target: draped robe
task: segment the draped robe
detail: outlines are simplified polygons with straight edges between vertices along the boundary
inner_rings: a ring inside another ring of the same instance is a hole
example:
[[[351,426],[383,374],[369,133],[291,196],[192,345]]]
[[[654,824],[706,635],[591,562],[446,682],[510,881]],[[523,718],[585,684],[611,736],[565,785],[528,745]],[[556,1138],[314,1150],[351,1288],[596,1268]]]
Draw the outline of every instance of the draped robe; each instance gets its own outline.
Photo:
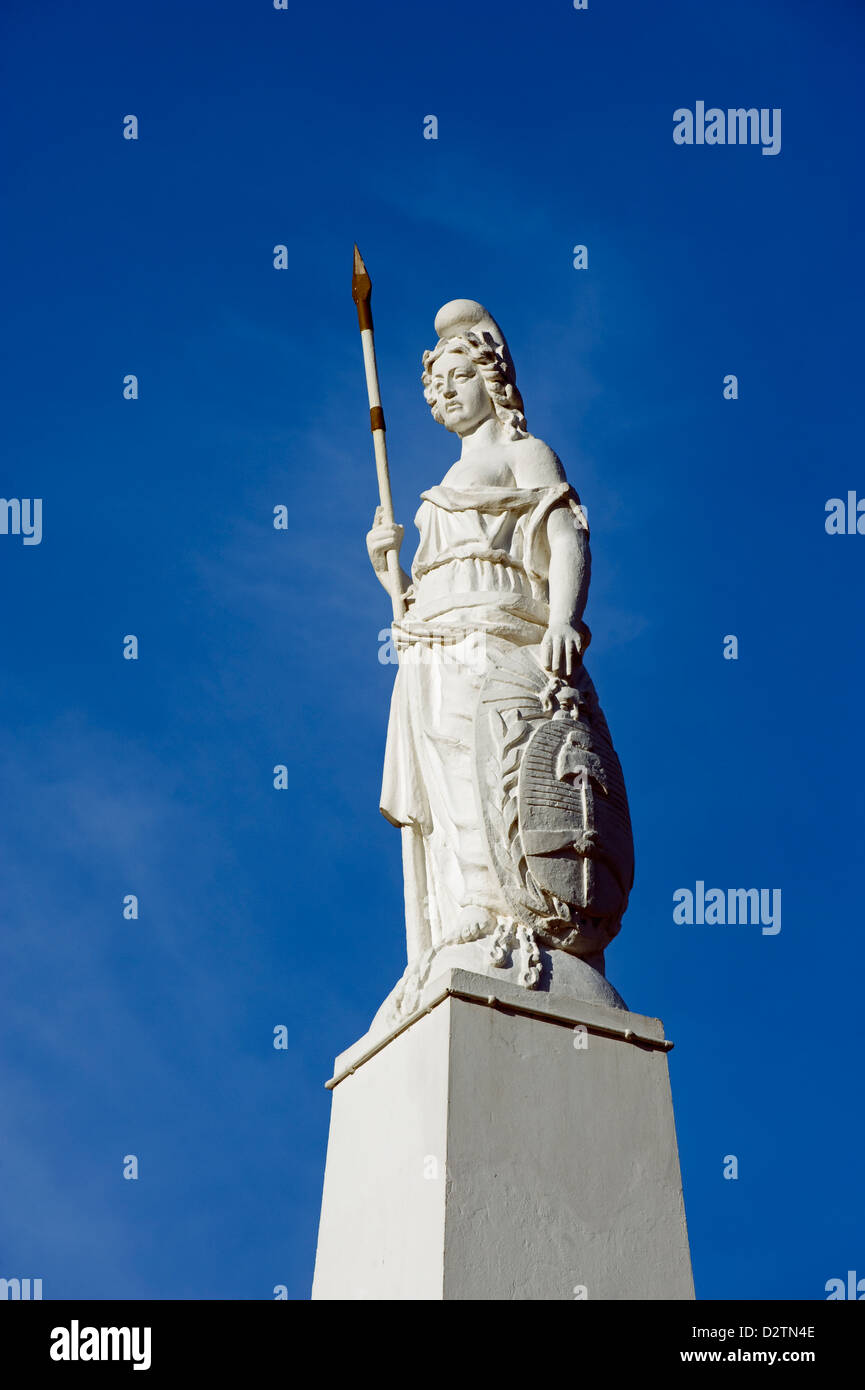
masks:
[[[566,481],[549,486],[530,488],[483,486],[461,489],[440,485],[423,493],[415,521],[420,534],[404,618],[392,626],[400,661],[391,702],[380,807],[387,819],[402,828],[408,962],[447,942],[486,935],[509,910],[487,855],[473,779],[475,705],[490,659],[500,659],[509,647],[540,644],[549,623],[549,547],[546,522],[553,508],[568,508],[576,526],[588,530],[577,495]]]

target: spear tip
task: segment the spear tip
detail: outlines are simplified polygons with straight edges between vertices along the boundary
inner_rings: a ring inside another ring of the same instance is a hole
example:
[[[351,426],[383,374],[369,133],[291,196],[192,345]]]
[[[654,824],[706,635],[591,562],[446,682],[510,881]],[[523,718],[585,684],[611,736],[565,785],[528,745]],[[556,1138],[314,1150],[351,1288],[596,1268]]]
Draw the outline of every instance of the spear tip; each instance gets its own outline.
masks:
[[[356,243],[355,242],[352,284],[352,296],[356,304],[369,299],[371,292],[371,281],[363,259]]]

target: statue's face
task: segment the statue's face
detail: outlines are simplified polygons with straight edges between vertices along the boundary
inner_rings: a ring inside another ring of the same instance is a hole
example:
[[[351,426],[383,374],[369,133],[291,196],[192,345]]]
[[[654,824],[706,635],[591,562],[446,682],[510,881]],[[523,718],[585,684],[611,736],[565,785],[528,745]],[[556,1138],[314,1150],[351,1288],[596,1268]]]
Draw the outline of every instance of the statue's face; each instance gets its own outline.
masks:
[[[446,427],[460,436],[471,434],[481,424],[496,413],[482,376],[470,358],[463,352],[447,351],[437,358],[431,370],[431,383],[436,399],[436,405]]]

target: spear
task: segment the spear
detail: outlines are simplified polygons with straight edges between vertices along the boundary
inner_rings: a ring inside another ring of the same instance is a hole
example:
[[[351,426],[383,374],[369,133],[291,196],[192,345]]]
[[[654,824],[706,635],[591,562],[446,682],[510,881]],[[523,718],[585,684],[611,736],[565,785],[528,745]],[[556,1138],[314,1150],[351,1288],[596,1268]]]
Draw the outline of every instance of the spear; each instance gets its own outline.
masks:
[[[388,525],[394,525],[394,517],[386,446],[384,413],[381,404],[374,340],[373,322],[370,303],[371,295],[371,280],[359,251],[355,243],[352,285],[352,297],[357,307],[370,409],[370,423],[374,446],[376,467],[383,522]],[[394,618],[398,620],[405,616],[401,574],[397,550],[391,549],[386,552],[386,556]]]

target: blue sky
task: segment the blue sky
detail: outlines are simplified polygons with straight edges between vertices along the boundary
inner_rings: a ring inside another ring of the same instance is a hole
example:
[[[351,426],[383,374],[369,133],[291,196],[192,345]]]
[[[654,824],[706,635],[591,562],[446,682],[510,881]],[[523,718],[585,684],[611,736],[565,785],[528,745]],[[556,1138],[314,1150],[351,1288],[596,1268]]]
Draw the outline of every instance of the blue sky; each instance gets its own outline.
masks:
[[[861,447],[861,11],[856,3],[614,3],[420,7],[246,3],[31,6],[5,8],[6,213],[3,495],[43,498],[42,544],[0,534],[3,595],[0,755],[2,784],[0,1275],[43,1278],[45,1297],[270,1298],[275,1284],[309,1295],[325,1156],[332,1057],[360,1035],[405,965],[399,837],[376,810],[392,670],[377,660],[388,602],[369,568],[363,540],[377,499],[349,269],[356,239],[371,271],[396,513],[410,527],[420,490],[439,480],[456,455],[422,399],[419,364],[439,305],[461,295],[484,301],[508,335],[531,430],[558,451],[592,521],[591,669],[625,770],[636,836],[636,885],[607,973],[634,1009],[662,1017],[672,1039],[671,1074],[698,1297],[821,1299],[826,1280],[864,1266],[860,1026],[863,773],[861,714],[864,537],[825,534],[826,499],[865,489]],[[782,108],[782,150],[674,145],[672,112],[696,104]],[[782,888],[782,931],[674,924],[671,895],[694,884]],[[125,893],[140,896],[140,920],[123,921]],[[124,1154],[139,1155],[139,1181],[122,1180]],[[139,636],[140,660],[122,660],[124,634]],[[139,400],[122,400],[125,374],[139,375]],[[738,375],[739,400],[722,400],[724,374]],[[273,790],[274,764],[289,765],[289,790]],[[288,246],[292,270],[273,269],[274,245]],[[278,503],[291,508],[287,533],[270,524]],[[722,659],[724,635],[739,636],[739,660]],[[739,1180],[722,1179],[724,1155],[738,1155]],[[126,114],[139,116],[140,139],[121,138]],[[588,245],[588,270],[572,269],[574,244]],[[421,137],[428,113],[439,116],[439,140]],[[289,1050],[272,1049],[277,1024],[289,1028]]]

